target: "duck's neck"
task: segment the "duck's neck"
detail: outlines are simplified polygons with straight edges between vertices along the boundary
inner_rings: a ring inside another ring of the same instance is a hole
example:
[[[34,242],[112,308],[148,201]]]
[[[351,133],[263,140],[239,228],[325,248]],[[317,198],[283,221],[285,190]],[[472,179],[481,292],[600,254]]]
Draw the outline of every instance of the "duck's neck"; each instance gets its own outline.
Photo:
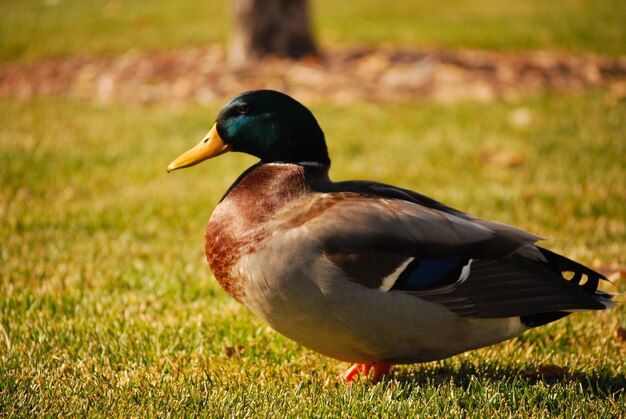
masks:
[[[231,187],[213,213],[206,230],[206,251],[207,259],[217,280],[232,296],[241,301],[243,290],[238,276],[233,274],[233,267],[242,256],[254,250],[256,245],[273,232],[272,220],[282,208],[312,190],[325,190],[330,182],[328,178],[328,165],[315,163],[289,164],[260,163],[253,166],[243,173]]]
[[[283,202],[308,184],[308,189],[325,189],[325,185],[330,183],[328,176],[330,164],[317,162],[303,162],[296,164],[258,162],[243,172],[229,188],[223,196],[220,202],[227,198],[232,199],[241,199],[241,196],[249,196],[262,193],[271,200]]]
[[[239,209],[248,212],[247,217],[253,219],[273,213],[286,203],[306,191],[305,169],[299,165],[287,164],[259,163],[249,169],[240,176],[227,193],[223,200],[235,203]]]
[[[312,191],[326,191],[330,182],[328,175],[329,164],[304,162],[297,164],[267,163],[259,163],[251,167],[242,174],[229,189],[220,202],[213,215],[211,221],[227,218],[232,222],[236,222],[238,229],[249,231],[271,219],[282,207],[302,195]]]

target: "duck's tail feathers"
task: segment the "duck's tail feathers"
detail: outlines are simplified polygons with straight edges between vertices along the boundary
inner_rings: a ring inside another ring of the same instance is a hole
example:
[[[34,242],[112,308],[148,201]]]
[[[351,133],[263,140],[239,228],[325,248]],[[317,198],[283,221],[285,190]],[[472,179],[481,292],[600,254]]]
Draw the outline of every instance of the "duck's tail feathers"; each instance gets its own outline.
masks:
[[[578,286],[587,294],[591,296],[605,308],[609,308],[615,305],[613,298],[616,294],[609,293],[598,289],[601,280],[608,281],[606,277],[600,273],[579,263],[546,249],[537,246],[533,246],[542,257],[540,261],[546,268],[558,274],[564,279]]]

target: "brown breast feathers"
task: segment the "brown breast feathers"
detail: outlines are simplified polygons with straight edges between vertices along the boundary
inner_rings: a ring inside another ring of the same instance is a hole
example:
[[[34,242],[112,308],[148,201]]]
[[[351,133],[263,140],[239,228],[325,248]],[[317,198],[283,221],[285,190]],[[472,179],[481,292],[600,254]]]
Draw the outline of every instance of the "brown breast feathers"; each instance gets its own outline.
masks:
[[[207,260],[215,277],[222,287],[240,302],[244,293],[244,280],[234,268],[242,256],[254,252],[257,245],[272,232],[268,225],[278,210],[287,203],[308,191],[305,179],[305,170],[302,166],[290,164],[262,164],[252,170],[232,188],[228,194],[216,208],[206,228],[205,241],[205,248]]]

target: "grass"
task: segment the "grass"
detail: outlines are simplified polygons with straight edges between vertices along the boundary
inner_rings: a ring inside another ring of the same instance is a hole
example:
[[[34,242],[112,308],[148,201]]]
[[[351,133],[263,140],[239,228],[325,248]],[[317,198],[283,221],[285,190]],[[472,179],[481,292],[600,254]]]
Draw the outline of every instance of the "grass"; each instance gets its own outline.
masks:
[[[611,311],[576,314],[513,340],[434,363],[398,367],[381,383],[358,382],[348,391],[336,377],[347,365],[311,352],[272,331],[220,289],[212,277],[203,255],[203,228],[224,190],[255,159],[233,154],[166,176],[165,165],[205,134],[219,108],[119,105],[99,106],[60,97],[25,101],[0,100],[0,390],[0,416],[138,416],[192,415],[221,416],[486,417],[623,417],[626,413],[626,342],[615,337],[617,328],[626,326],[626,310],[622,304]],[[412,188],[473,214],[514,224],[550,239],[545,246],[597,267],[626,266],[626,134],[623,128],[626,103],[610,104],[601,91],[570,96],[546,95],[505,102],[443,106],[428,102],[342,106],[318,103],[311,106],[329,138],[334,180],[368,178]],[[437,2],[374,1],[344,2],[313,0],[314,23],[322,46],[365,44],[487,48],[501,50],[552,49],[620,55],[626,54],[626,5],[623,1],[491,2],[484,0]],[[161,50],[226,42],[229,32],[227,1],[129,2],[118,0],[6,0],[0,3],[0,62],[68,56],[121,54],[131,50]],[[532,115],[528,126],[510,122],[519,111]],[[541,375],[551,364],[569,369],[569,374]],[[624,293],[626,285],[623,277],[608,289]]]
[[[562,0],[553,2],[532,1],[503,1],[477,0],[410,2],[399,0],[384,1],[370,0],[360,1],[357,9],[349,2],[319,0],[313,4],[317,7],[317,23],[322,44],[337,42],[380,44],[399,44],[459,48],[465,47],[502,50],[561,49],[576,52],[590,51],[611,54],[625,54],[626,32],[623,23],[626,16],[626,5],[619,1]]]
[[[71,55],[78,53],[85,55],[107,55],[139,50],[167,49],[222,41],[226,39],[227,21],[226,2],[220,1],[199,2],[191,0],[173,2],[104,0],[83,1],[79,0],[8,0],[0,3],[0,60],[23,60]]]
[[[348,365],[319,356],[276,334],[223,292],[212,278],[203,256],[203,228],[221,195],[240,172],[255,160],[247,156],[232,154],[166,176],[165,165],[206,133],[218,108],[189,107],[173,110],[168,107],[98,106],[58,98],[27,101],[4,100],[0,104],[0,294],[0,411],[5,416],[143,416],[148,415],[277,416],[509,416],[622,417],[626,411],[626,344],[615,337],[617,327],[626,323],[624,306],[606,312],[577,314],[511,341],[430,364],[397,367],[389,378],[378,384],[358,383],[349,390],[339,383],[337,374]],[[593,265],[626,265],[626,222],[626,136],[623,126],[626,104],[607,104],[601,91],[571,96],[546,95],[508,103],[467,103],[452,107],[429,103],[341,106],[318,103],[312,107],[326,132],[334,160],[333,179],[372,178],[418,190],[473,214],[514,224],[551,239],[544,245]],[[535,376],[543,365],[569,367],[570,375],[555,378]],[[522,108],[532,113],[532,123],[522,127],[509,123],[512,113]],[[489,163],[484,156],[512,154],[522,165]],[[626,284],[622,278],[611,290],[625,292]]]
[[[326,48],[337,44],[402,45],[423,47],[476,48],[504,50],[559,49],[577,52],[594,52],[615,55],[626,55],[626,2],[619,0],[592,1],[588,0],[568,0],[549,2],[539,0],[494,2],[487,0],[420,2],[367,0],[342,2],[326,0],[313,0],[311,4],[313,23],[321,45]],[[229,2],[225,0],[205,2],[182,0],[175,2],[133,2],[118,0],[5,0],[0,3],[0,61],[30,60],[76,54],[97,55],[119,54],[131,50],[159,50],[226,42],[230,34]]]

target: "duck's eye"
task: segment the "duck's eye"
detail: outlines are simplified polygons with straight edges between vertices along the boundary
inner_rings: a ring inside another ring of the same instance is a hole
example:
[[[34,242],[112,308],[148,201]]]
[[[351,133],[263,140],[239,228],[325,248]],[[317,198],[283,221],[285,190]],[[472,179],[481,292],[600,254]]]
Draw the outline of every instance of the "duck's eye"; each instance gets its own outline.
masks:
[[[238,106],[238,112],[240,115],[244,115],[248,113],[249,111],[249,106],[245,104]]]

